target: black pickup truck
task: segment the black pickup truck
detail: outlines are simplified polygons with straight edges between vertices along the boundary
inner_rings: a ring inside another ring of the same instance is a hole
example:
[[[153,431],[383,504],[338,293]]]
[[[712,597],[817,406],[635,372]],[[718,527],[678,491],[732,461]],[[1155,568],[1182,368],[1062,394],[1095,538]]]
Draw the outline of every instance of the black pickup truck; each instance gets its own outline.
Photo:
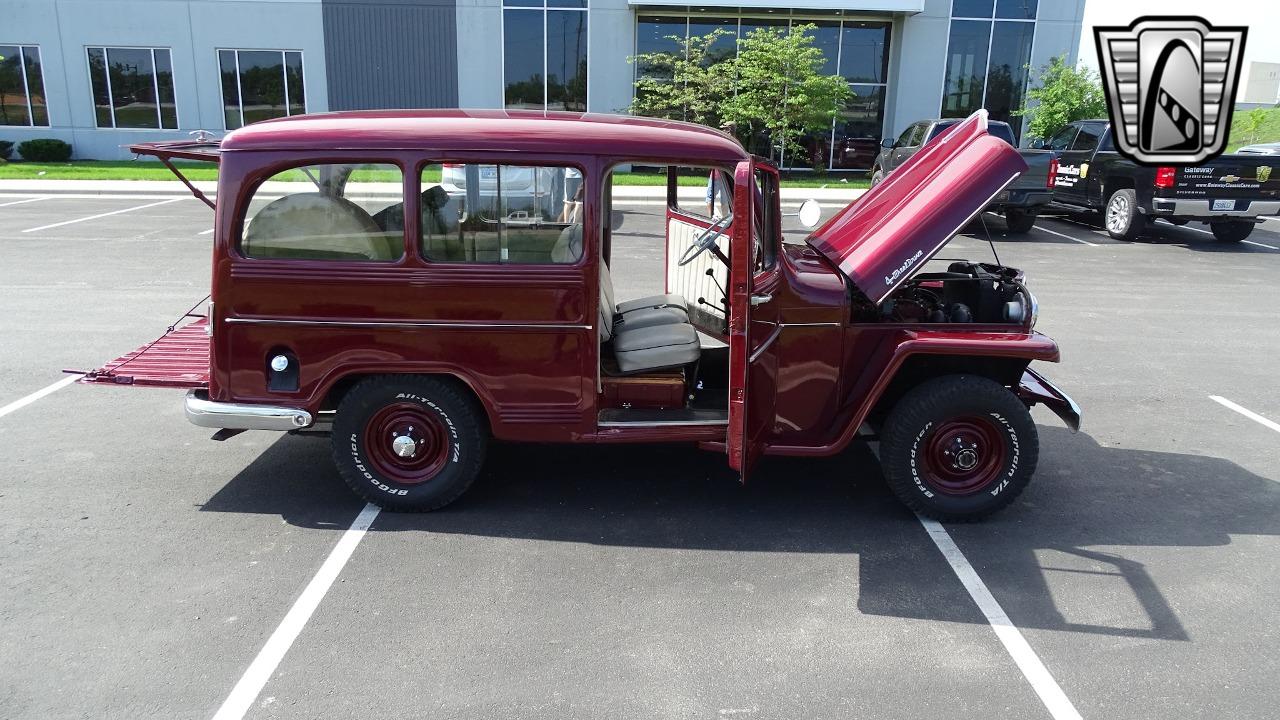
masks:
[[[1113,238],[1128,240],[1136,239],[1151,221],[1162,218],[1180,226],[1192,220],[1207,223],[1218,241],[1238,242],[1249,236],[1260,217],[1280,214],[1280,172],[1273,177],[1273,167],[1280,166],[1280,160],[1265,156],[1233,154],[1220,156],[1203,165],[1187,167],[1144,167],[1116,153],[1108,120],[1084,120],[1070,123],[1042,145],[1058,154],[1058,165],[1053,202],[1103,212],[1104,227]]]

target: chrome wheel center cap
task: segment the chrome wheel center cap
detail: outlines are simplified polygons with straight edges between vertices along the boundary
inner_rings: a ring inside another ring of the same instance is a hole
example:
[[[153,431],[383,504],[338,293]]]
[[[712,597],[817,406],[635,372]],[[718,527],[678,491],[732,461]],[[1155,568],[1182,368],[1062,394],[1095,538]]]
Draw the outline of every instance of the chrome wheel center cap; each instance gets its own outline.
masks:
[[[395,454],[402,458],[407,458],[411,457],[416,453],[417,447],[417,443],[408,435],[401,435],[393,439],[392,444],[392,449]]]
[[[978,461],[978,457],[976,451],[970,448],[966,448],[957,453],[955,457],[955,466],[962,470],[969,470],[976,466]]]

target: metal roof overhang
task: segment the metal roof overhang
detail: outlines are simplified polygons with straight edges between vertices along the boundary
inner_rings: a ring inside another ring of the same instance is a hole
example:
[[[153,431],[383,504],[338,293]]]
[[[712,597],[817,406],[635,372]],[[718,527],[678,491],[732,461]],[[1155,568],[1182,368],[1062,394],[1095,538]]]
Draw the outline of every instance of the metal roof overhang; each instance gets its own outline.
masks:
[[[628,5],[635,6],[726,9],[739,10],[748,14],[783,9],[825,11],[842,11],[846,14],[877,13],[899,13],[916,14],[924,11],[925,0],[873,0],[852,3],[826,0],[699,0],[693,3],[689,0],[628,0]]]

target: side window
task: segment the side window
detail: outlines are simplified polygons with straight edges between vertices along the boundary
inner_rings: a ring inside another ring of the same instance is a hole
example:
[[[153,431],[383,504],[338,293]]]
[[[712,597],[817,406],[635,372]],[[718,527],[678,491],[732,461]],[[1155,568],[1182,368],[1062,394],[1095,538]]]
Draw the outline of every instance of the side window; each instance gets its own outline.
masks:
[[[248,258],[391,262],[402,258],[404,249],[403,224],[396,221],[396,212],[402,218],[402,172],[395,164],[320,164],[300,167],[276,173],[256,188],[246,210],[239,252]]]
[[[910,146],[912,136],[916,133],[919,128],[919,124],[912,124],[905,129],[896,141],[896,145],[902,147]]]
[[[1100,151],[1114,151],[1115,149],[1113,141],[1112,134],[1109,129],[1104,129],[1102,139],[1098,149]]]
[[[1071,145],[1077,132],[1077,126],[1070,125],[1063,128],[1051,138],[1049,145],[1049,149],[1059,152],[1066,151]]]
[[[421,252],[427,260],[443,262],[530,264],[571,264],[581,259],[583,250],[584,177],[581,171],[573,167],[446,163],[426,166],[422,171],[420,205]]]
[[[717,219],[727,217],[732,214],[733,190],[733,182],[731,174],[719,169],[671,166],[667,168],[668,178],[668,202],[671,207],[684,214],[703,219]],[[674,174],[676,183],[673,191],[669,180]]]
[[[776,264],[776,257],[778,246],[778,224],[776,215],[778,207],[778,194],[777,177],[772,173],[756,170],[754,180],[754,201],[753,236],[755,244],[755,271],[771,270]]]
[[[1071,147],[1072,151],[1092,151],[1097,145],[1103,130],[1102,126],[1094,124],[1080,125],[1079,131]]]

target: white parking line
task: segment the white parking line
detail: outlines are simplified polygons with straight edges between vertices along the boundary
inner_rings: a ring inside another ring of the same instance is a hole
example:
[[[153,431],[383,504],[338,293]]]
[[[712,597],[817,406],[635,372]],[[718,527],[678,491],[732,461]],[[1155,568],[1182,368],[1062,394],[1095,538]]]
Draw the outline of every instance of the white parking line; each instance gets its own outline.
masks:
[[[0,418],[15,411],[63,388],[79,379],[80,375],[71,375],[0,408]]]
[[[1038,230],[1083,244],[1093,247],[1097,247],[1096,244],[1059,232],[1046,228],[1038,224],[1033,226],[1033,230]]]
[[[44,200],[51,199],[47,196],[28,198],[11,202],[0,203],[0,207],[5,207]]]
[[[381,510],[373,504],[366,504],[335,546],[317,573],[311,580],[215,714],[212,720],[239,720],[245,716],[316,609]]]
[[[165,200],[146,204],[99,214],[27,229],[21,232],[27,233],[45,230],[64,226],[72,224],[125,213],[174,202],[181,200],[183,198],[173,198]]]
[[[1055,720],[1082,720],[1079,713],[999,604],[943,526],[933,520],[918,515],[919,520],[956,575],[984,615],[1000,641]]]
[[[197,234],[202,236],[205,235],[210,234],[214,232],[214,228],[210,228],[199,233]]]
[[[1210,395],[1210,399],[1236,412],[1277,432],[1280,432],[1280,424],[1220,396]]]
[[[1280,247],[1270,245],[1249,240],[1242,240],[1243,243],[1273,250],[1280,250]]]
[[[1280,247],[1270,245],[1249,240],[1242,240],[1243,243],[1273,250],[1280,250]],[[1186,225],[1181,226],[1185,229],[1208,235],[1214,234],[1211,231],[1193,227]]]

